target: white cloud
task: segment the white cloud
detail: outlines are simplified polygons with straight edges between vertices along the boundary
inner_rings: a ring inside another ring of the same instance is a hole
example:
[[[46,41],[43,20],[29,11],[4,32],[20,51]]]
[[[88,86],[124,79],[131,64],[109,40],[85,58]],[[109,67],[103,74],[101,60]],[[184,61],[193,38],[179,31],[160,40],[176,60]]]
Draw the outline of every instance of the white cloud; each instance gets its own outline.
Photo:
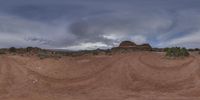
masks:
[[[64,42],[73,40],[76,37],[69,33],[67,33],[66,26],[66,25],[62,23],[58,24],[52,24],[36,21],[24,19],[16,16],[8,15],[0,15],[0,48],[5,48],[13,46],[18,47],[34,46],[46,48],[52,48],[62,45],[60,46],[66,45],[62,42],[64,41]],[[48,43],[48,41],[53,41],[50,43]],[[35,39],[34,41],[32,40]]]
[[[199,32],[194,33],[194,31],[200,30],[200,20],[199,5],[200,1],[196,0],[181,0],[181,5],[179,0],[164,0],[166,1],[156,0],[150,1],[130,0],[125,2],[121,1],[110,0],[105,4],[105,0],[95,0],[91,2],[91,0],[82,2],[82,0],[77,0],[81,2],[68,1],[58,2],[51,0],[43,0],[43,4],[38,0],[23,2],[25,0],[18,0],[19,2],[2,1],[0,8],[0,47],[18,46],[36,46],[44,48],[58,48],[65,47],[71,49],[92,49],[110,47],[110,45],[117,46],[121,41],[128,40],[134,41],[135,43],[140,44],[147,42],[151,42],[155,46],[165,47],[166,46],[181,45],[189,47],[199,47]]]
[[[196,47],[200,47],[200,31],[193,33],[180,37],[167,41],[169,42],[166,41],[159,44],[157,44],[161,47],[166,46],[179,46],[191,48]]]
[[[146,37],[145,37],[141,35],[135,35],[137,36],[132,36],[131,39],[132,41],[138,44],[146,43],[147,41]]]
[[[94,43],[89,42],[85,43],[81,43],[77,45],[69,46],[68,47],[60,48],[61,49],[75,50],[91,50],[99,48],[106,48],[110,47],[110,46],[101,42],[96,42]]]

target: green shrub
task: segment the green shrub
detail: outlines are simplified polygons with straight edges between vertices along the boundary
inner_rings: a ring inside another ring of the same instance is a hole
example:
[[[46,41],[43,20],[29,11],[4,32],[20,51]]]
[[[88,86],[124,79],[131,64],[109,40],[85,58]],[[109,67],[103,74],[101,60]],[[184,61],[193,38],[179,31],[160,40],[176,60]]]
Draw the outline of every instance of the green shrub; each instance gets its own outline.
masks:
[[[173,48],[165,48],[166,56],[171,57],[185,57],[189,56],[189,53],[187,49],[185,48],[175,47],[171,47]]]

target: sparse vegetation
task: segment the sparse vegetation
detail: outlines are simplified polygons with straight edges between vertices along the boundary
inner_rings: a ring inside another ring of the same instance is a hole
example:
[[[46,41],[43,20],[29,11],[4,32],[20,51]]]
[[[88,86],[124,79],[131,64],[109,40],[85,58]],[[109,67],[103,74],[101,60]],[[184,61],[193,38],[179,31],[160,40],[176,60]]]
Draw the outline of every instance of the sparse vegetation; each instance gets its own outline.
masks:
[[[171,57],[185,57],[189,56],[189,53],[187,49],[185,48],[175,47],[171,47],[173,48],[165,48],[164,51],[166,52],[166,56]]]
[[[196,51],[200,51],[200,49],[198,48],[193,49]]]
[[[41,59],[52,58],[58,59],[62,57],[61,56],[57,54],[51,54],[47,52],[43,51],[44,52],[39,52],[37,56]]]
[[[18,50],[14,47],[10,47],[12,48],[9,48],[9,52],[16,52]]]
[[[0,55],[6,54],[4,51],[0,51]]]
[[[51,56],[45,52],[39,52],[38,55],[39,58],[42,59],[49,58]]]
[[[34,49],[33,48],[33,47],[28,47],[27,46],[26,51],[29,52]]]
[[[188,49],[188,51],[200,51],[200,49],[198,48],[192,48]]]

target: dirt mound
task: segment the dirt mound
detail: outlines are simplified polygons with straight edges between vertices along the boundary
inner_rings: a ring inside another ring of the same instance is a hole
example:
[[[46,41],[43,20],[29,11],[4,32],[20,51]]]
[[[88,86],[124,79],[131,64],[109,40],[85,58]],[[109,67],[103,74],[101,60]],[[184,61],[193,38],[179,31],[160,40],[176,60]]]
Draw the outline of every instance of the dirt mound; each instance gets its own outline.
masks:
[[[191,55],[190,57],[180,60],[181,59],[173,60],[165,59],[163,53],[140,52],[127,53],[129,54],[108,56],[104,55],[90,56],[68,57],[62,57],[61,59],[57,59],[49,58],[41,60],[37,56],[33,56],[25,57],[27,56],[9,55],[0,55],[0,99],[7,100],[69,100],[144,100],[151,98],[154,100],[183,100],[196,99],[200,98],[200,93],[196,91],[200,91],[199,71],[200,67],[199,60],[200,62],[200,57],[195,55]]]

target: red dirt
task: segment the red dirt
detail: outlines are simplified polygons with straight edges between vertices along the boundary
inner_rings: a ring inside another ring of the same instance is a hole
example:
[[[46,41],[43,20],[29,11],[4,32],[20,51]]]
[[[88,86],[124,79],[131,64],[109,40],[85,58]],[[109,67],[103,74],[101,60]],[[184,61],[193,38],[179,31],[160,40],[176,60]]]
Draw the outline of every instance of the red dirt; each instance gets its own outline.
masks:
[[[200,56],[196,54],[192,54],[190,57],[182,59],[170,59],[164,58],[164,53],[146,52],[135,52],[126,54],[107,56],[91,56],[69,57],[63,57],[60,59],[56,59],[50,58],[41,60],[37,57],[33,56],[29,57],[24,57],[16,55],[0,55],[0,100],[200,100],[200,83],[199,79],[200,73]]]

